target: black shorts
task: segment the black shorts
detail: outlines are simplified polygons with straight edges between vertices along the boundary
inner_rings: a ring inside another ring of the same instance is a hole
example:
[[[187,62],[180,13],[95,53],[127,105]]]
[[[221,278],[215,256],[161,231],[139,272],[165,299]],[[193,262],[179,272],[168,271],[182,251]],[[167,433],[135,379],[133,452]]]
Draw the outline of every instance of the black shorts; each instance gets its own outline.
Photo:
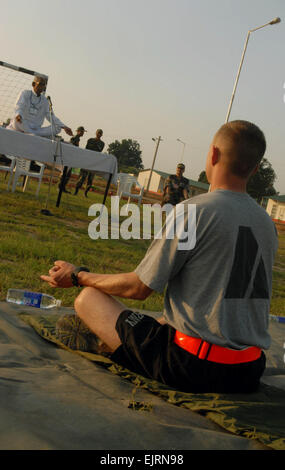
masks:
[[[138,374],[158,381],[173,388],[183,391],[194,393],[210,393],[214,392],[221,393],[246,393],[255,391],[258,387],[260,378],[265,368],[265,356],[263,352],[260,358],[254,361],[241,364],[222,364],[200,359],[176,345],[174,341],[175,329],[168,325],[162,325],[149,316],[129,310],[125,310],[120,315],[117,321],[116,328],[122,343],[112,355],[111,359],[115,362]]]

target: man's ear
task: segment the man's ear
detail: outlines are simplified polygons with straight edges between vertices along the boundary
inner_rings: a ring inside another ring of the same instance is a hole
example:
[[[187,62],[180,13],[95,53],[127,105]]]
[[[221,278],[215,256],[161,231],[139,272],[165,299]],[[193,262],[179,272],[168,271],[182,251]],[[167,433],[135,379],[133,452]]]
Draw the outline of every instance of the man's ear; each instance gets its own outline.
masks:
[[[213,166],[217,164],[220,158],[220,151],[217,147],[213,145],[212,148],[212,164]]]
[[[257,172],[259,169],[259,164],[257,164],[255,168],[253,170],[251,174],[251,176],[252,176],[257,173]]]

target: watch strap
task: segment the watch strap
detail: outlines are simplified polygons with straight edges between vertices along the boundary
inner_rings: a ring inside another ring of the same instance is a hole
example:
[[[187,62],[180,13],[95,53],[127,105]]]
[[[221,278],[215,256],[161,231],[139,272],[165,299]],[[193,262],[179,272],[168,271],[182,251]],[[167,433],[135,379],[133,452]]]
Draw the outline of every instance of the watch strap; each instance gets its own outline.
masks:
[[[71,277],[72,283],[74,286],[79,287],[80,285],[78,280],[78,276],[79,272],[83,271],[86,272],[90,272],[90,270],[86,267],[76,267],[74,271],[71,273]]]

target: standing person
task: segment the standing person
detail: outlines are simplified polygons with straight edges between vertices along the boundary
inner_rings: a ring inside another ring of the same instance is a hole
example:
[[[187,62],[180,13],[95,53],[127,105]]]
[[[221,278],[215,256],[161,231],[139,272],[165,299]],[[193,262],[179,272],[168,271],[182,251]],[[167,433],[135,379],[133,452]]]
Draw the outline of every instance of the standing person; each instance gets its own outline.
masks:
[[[82,169],[81,169],[78,183],[77,183],[74,195],[78,195],[77,194],[79,190],[82,186],[87,178],[87,186],[85,192],[85,196],[87,197],[88,192],[92,186],[94,176],[95,172]],[[104,148],[105,144],[101,139],[101,138],[103,134],[103,130],[101,129],[97,129],[96,133],[96,137],[88,139],[86,147],[86,149],[92,150],[98,152],[102,152]]]
[[[109,347],[113,361],[135,372],[186,392],[248,393],[256,390],[265,367],[265,351],[270,345],[268,322],[272,284],[272,268],[278,244],[276,228],[268,213],[246,193],[247,183],[251,175],[255,173],[266,149],[265,137],[257,126],[247,121],[232,121],[222,126],[215,135],[209,149],[206,164],[206,174],[211,187],[211,191],[188,200],[181,204],[185,209],[195,209],[196,234],[188,233],[197,242],[191,249],[180,248],[177,236],[167,237],[167,230],[162,230],[162,237],[154,240],[140,264],[133,272],[118,274],[102,274],[92,273],[64,261],[56,261],[47,276],[40,277],[52,287],[67,288],[76,285],[85,287],[75,300],[75,309],[82,322]],[[131,311],[113,297],[146,299],[154,291],[165,292],[163,318],[155,320],[146,315]]]
[[[40,76],[35,76],[32,85],[32,90],[25,90],[21,92],[15,104],[14,117],[7,128],[18,131],[45,137],[52,137],[60,133],[62,128],[68,135],[73,136],[72,130],[61,121],[52,113],[52,121],[51,123],[50,105],[49,100],[45,97],[43,93],[46,89],[47,82],[45,78]],[[52,124],[46,127],[42,127],[45,119],[46,119]]]
[[[177,166],[175,175],[170,175],[166,180],[164,186],[162,206],[167,203],[170,204],[175,205],[189,198],[189,190],[190,192],[189,184],[189,180],[182,176],[185,170],[185,166],[183,163],[179,163]]]
[[[62,188],[62,191],[66,193],[70,193],[70,191],[66,190],[66,186],[71,176],[72,172],[72,168],[70,167],[64,167],[62,176],[59,184],[59,188],[63,187]],[[83,126],[79,126],[76,131],[76,132],[75,136],[71,137],[70,142],[73,145],[79,147],[80,139],[84,134],[86,131]],[[65,178],[64,176],[65,173]]]
[[[83,137],[84,133],[87,132],[83,126],[79,126],[76,131],[76,132],[75,136],[71,137],[70,142],[73,145],[79,147],[80,142],[80,138]]]

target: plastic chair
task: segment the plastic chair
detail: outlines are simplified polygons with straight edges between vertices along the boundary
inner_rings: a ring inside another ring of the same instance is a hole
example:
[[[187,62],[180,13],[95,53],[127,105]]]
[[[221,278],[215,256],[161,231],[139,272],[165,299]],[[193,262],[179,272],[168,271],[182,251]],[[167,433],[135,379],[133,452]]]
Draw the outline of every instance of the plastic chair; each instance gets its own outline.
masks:
[[[129,196],[128,203],[129,204],[131,198],[137,200],[138,202],[139,207],[140,205],[143,197],[144,191],[144,187],[140,185],[135,177],[131,175],[123,173],[119,173],[118,176],[117,183],[118,181],[117,191],[117,195],[120,199],[123,196]],[[133,193],[131,192],[132,188],[134,185],[138,186],[140,188],[140,192],[137,194],[138,193]]]
[[[28,177],[31,177],[39,179],[38,187],[37,188],[36,193],[36,197],[38,197],[41,183],[45,167],[45,165],[39,162],[35,163],[40,166],[40,170],[39,172],[35,172],[31,171],[30,170],[31,161],[26,159],[16,157],[16,166],[14,178],[12,188],[12,192],[15,192],[18,180],[20,176],[26,176],[23,188],[23,192],[24,192],[27,186],[28,181]]]
[[[8,185],[7,189],[9,190],[12,179],[13,174],[15,165],[16,163],[16,157],[8,155],[4,155],[10,160],[11,160],[11,164],[10,166],[3,164],[4,165],[0,165],[0,171],[4,171],[10,173],[9,179],[8,181]]]

